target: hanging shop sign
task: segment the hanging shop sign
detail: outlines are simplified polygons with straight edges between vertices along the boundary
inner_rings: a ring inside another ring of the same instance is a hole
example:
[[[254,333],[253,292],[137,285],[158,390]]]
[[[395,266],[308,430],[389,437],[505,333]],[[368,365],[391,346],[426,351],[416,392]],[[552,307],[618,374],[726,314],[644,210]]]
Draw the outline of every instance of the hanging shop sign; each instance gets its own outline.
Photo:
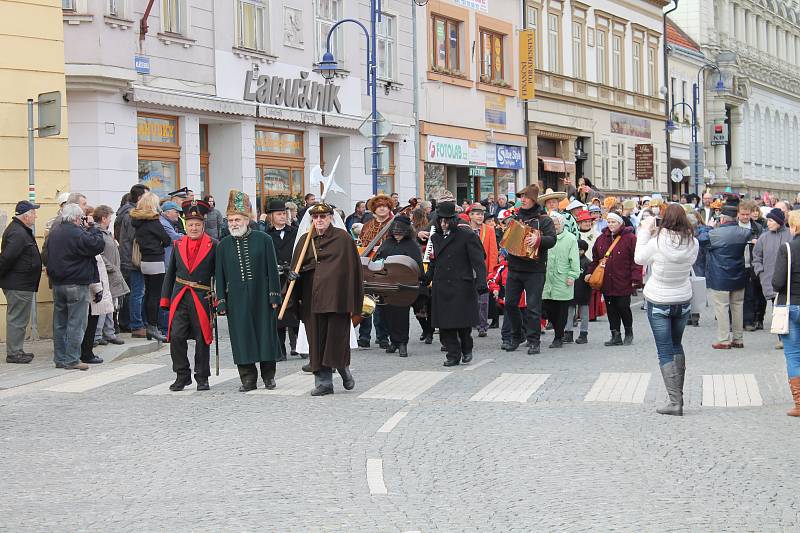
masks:
[[[635,174],[636,180],[653,179],[654,175],[654,148],[652,144],[636,144],[634,151]]]
[[[496,160],[497,168],[516,169],[523,169],[523,159],[522,148],[518,146],[500,145],[496,145]]]
[[[433,163],[440,163],[465,166],[469,166],[469,148],[468,141],[464,140],[432,136],[427,136],[427,161]]]
[[[535,30],[528,29],[520,31],[519,44],[519,66],[520,88],[520,100],[530,100],[535,98],[535,63],[536,49]]]
[[[310,73],[302,70],[298,78],[290,79],[279,76],[259,75],[255,74],[253,70],[248,70],[245,75],[244,91],[243,100],[295,109],[314,110],[328,114],[334,110],[338,113],[342,113],[342,107],[339,97],[340,86],[308,80]]]
[[[711,146],[724,145],[728,144],[729,137],[728,130],[728,125],[724,123],[716,123],[712,125],[711,138]]]

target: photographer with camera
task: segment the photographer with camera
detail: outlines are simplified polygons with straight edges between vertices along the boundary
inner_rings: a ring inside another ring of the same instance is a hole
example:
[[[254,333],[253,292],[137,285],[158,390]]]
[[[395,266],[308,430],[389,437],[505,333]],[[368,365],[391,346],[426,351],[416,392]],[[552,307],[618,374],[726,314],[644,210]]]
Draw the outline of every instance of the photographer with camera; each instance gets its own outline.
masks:
[[[63,207],[60,221],[54,225],[45,244],[44,255],[46,261],[47,273],[53,289],[53,333],[54,361],[56,368],[87,370],[89,365],[80,361],[81,345],[89,317],[90,285],[101,282],[95,257],[103,252],[105,245],[102,232],[77,204],[69,203]],[[94,296],[99,303],[103,296],[101,291]]]

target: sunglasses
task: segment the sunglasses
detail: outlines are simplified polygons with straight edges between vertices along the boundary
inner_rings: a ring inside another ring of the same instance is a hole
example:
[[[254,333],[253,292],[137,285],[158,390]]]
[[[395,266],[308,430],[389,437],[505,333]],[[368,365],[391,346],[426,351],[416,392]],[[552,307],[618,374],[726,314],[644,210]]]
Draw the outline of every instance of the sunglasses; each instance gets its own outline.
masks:
[[[323,219],[328,217],[330,215],[326,214],[315,214],[311,215],[312,220],[313,219]]]

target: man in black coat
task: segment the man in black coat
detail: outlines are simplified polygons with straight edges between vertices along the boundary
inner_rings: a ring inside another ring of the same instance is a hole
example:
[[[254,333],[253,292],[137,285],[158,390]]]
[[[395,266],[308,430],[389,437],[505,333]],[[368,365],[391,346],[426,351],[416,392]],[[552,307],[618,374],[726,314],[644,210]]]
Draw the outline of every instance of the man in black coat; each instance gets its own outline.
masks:
[[[540,341],[541,329],[540,325],[542,294],[546,276],[547,258],[547,250],[555,246],[557,237],[554,225],[544,208],[537,203],[539,189],[536,184],[531,184],[518,193],[522,201],[522,206],[516,215],[515,219],[539,231],[539,248],[538,260],[508,254],[508,265],[509,271],[507,280],[505,310],[511,325],[511,339],[502,345],[501,349],[508,351],[515,351],[523,339],[523,326],[528,345],[528,354],[540,354]],[[523,291],[525,291],[527,305],[526,312],[527,316],[524,321],[518,305]],[[536,246],[535,240],[531,234],[525,244]]]
[[[105,244],[102,232],[86,217],[79,205],[68,203],[63,208],[60,221],[54,225],[45,244],[44,253],[48,276],[53,288],[53,333],[54,361],[56,368],[71,370],[88,370],[88,365],[80,360],[81,346],[88,322],[90,298],[90,284],[98,283],[100,279],[95,256],[104,252]],[[102,298],[102,290],[94,296],[98,303]]]
[[[31,313],[33,298],[38,289],[41,276],[42,262],[40,252],[32,229],[36,219],[36,211],[40,206],[27,201],[19,201],[16,206],[14,217],[4,231],[0,251],[0,286],[3,290],[7,303],[6,331],[7,363],[29,364],[35,356],[31,353],[24,352],[24,339]]]
[[[461,362],[467,364],[472,360],[473,340],[471,336],[471,328],[479,324],[479,295],[488,293],[486,282],[487,277],[483,247],[477,235],[469,228],[459,227],[454,202],[442,202],[437,207],[437,224],[436,231],[432,236],[433,250],[428,272],[428,281],[432,283],[431,287],[432,305],[432,326],[440,329],[440,338],[447,351],[444,367],[456,366]]]
[[[217,242],[205,233],[204,218],[211,207],[204,201],[186,200],[182,205],[186,226],[187,235],[174,242],[174,249],[168,264],[161,293],[160,308],[169,309],[168,336],[176,381],[169,387],[171,391],[180,391],[192,383],[187,342],[190,338],[195,339],[194,373],[198,391],[209,390],[210,362],[210,345],[213,340],[209,295],[211,288],[211,279],[215,272],[215,254]]]
[[[268,205],[267,214],[270,224],[267,234],[273,239],[278,265],[282,290],[286,289],[286,274],[292,269],[291,261],[298,228],[288,225],[288,213],[285,202],[280,200],[271,200]],[[295,309],[291,308],[286,310],[283,320],[277,320],[277,325],[282,351],[279,361],[286,360],[286,350],[285,345],[287,329],[289,336],[291,355],[298,355],[296,348],[299,324]]]

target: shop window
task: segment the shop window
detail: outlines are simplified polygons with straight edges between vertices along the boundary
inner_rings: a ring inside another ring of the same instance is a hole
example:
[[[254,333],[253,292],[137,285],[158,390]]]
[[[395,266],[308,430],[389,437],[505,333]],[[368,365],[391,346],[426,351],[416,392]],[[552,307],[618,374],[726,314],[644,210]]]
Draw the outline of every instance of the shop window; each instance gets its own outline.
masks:
[[[200,171],[201,183],[203,187],[203,196],[210,193],[210,176],[209,172],[210,156],[208,149],[208,124],[201,124],[199,129],[200,145]]]
[[[382,145],[388,148],[389,169],[386,173],[378,172],[378,186],[377,188],[379,193],[390,195],[395,192],[395,151],[396,143],[382,143]]]
[[[377,77],[381,79],[390,80],[395,80],[396,48],[396,19],[394,16],[382,13],[380,22],[378,23],[376,36],[377,44]]]
[[[335,23],[342,18],[342,0],[314,0],[315,16],[317,55],[317,61],[320,61],[326,51],[328,32]],[[336,31],[331,39],[331,52],[339,64],[342,65],[344,60],[342,42],[342,31]]]
[[[446,166],[442,164],[426,163],[424,165],[424,182],[425,198],[430,199],[438,198],[447,188],[447,173]]]
[[[303,176],[305,162],[303,148],[303,133],[293,131],[257,129],[255,139],[256,163],[257,171],[256,196],[256,208],[259,214],[265,211],[268,203],[271,199],[297,200],[304,195]]]
[[[458,21],[443,17],[439,15],[432,15],[432,23],[433,32],[432,41],[434,45],[433,52],[432,64],[435,69],[461,74],[460,63],[460,30]]]
[[[503,75],[504,73],[503,35],[481,28],[480,33],[481,65],[481,81],[485,83],[500,81],[504,81]]]
[[[506,169],[496,169],[496,182],[495,199],[500,195],[504,195],[508,198],[509,188],[509,184],[515,183],[516,175],[516,170]]]
[[[139,181],[149,187],[152,192],[163,198],[169,192],[179,188],[180,182],[179,170],[180,152],[177,117],[140,114],[137,119]]]
[[[166,33],[183,34],[187,34],[187,15],[186,0],[162,0],[162,9],[161,13],[162,31]]]
[[[237,0],[237,45],[242,48],[261,51],[265,50],[265,41],[264,36],[266,13],[266,6],[264,2],[259,0]]]

